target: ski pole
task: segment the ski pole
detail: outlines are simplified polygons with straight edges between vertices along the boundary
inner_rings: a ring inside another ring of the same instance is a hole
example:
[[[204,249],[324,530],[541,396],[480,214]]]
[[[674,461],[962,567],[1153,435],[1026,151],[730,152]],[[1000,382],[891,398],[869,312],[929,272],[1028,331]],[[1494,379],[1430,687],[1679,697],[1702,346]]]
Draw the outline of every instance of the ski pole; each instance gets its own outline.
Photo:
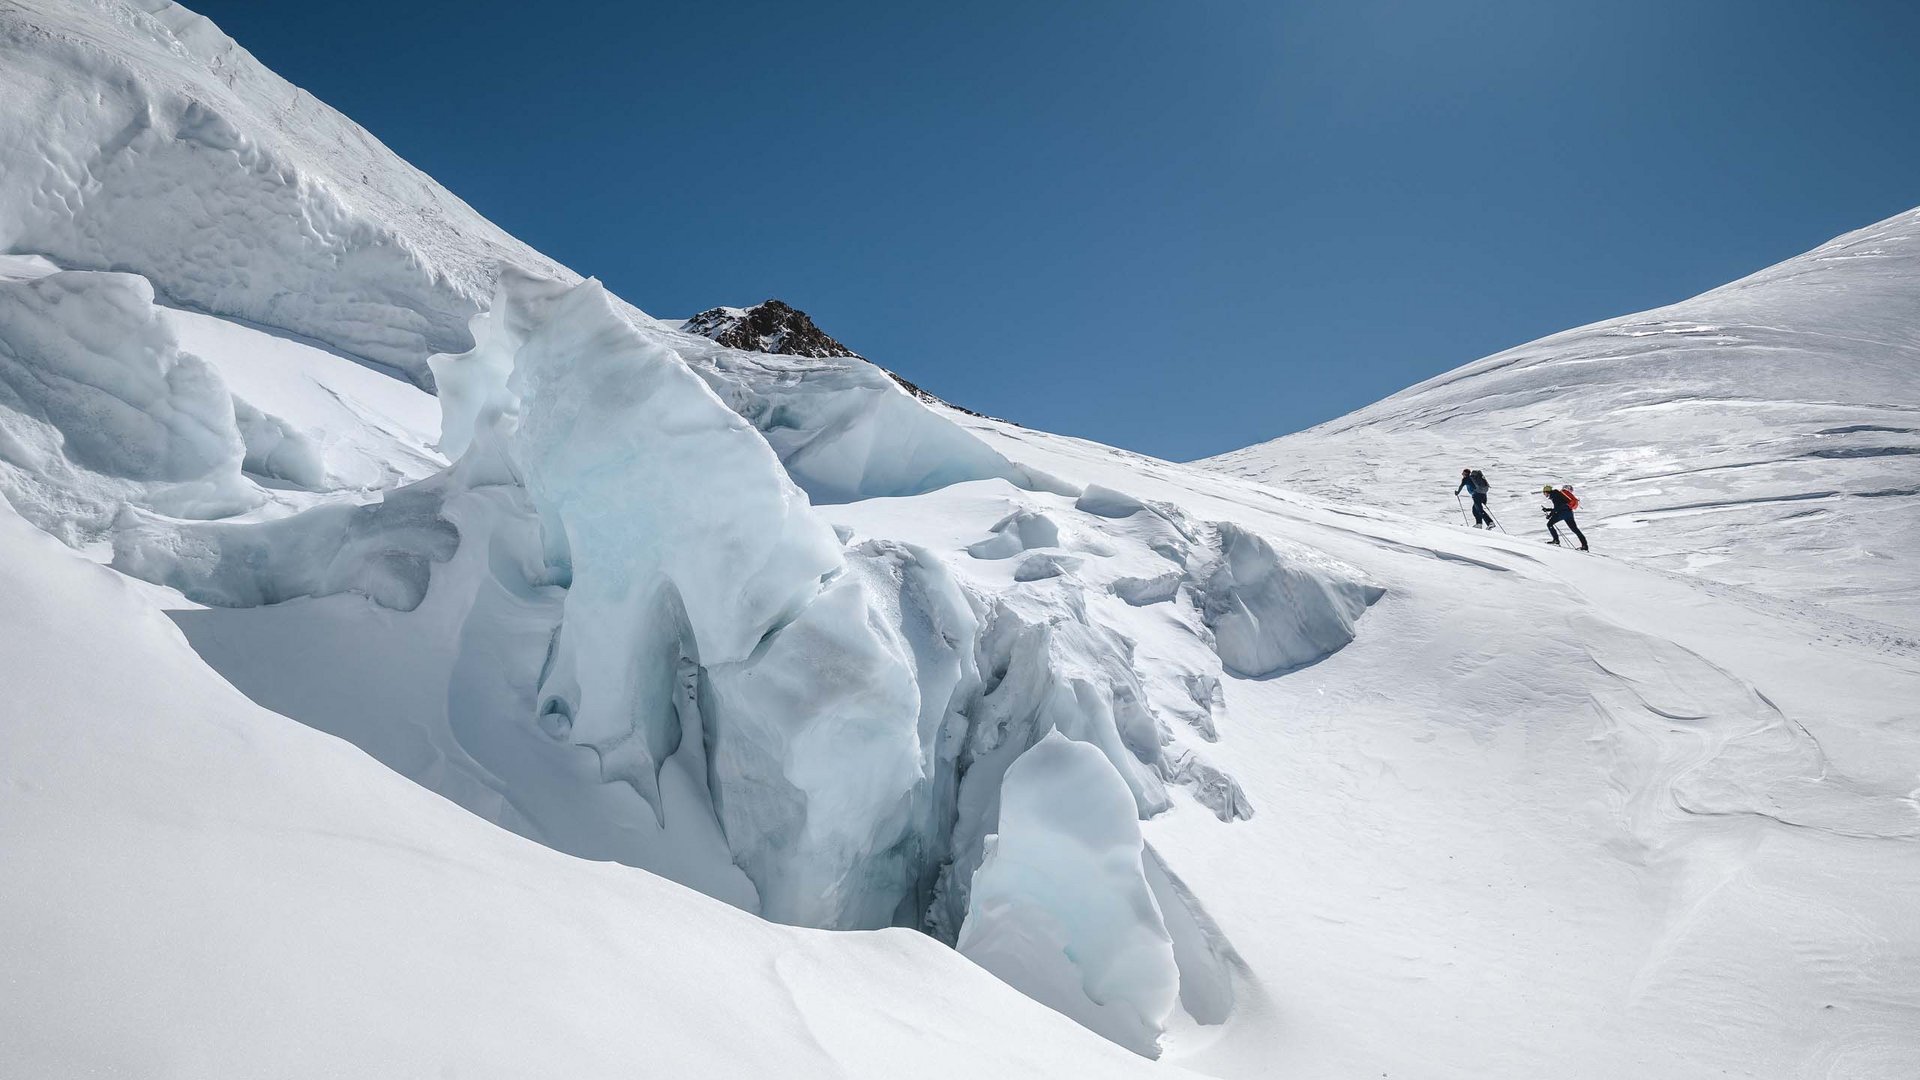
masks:
[[[1467,524],[1467,517],[1463,502],[1459,493],[1456,490],[1456,500],[1457,506],[1462,516],[1463,521],[1463,525]]]

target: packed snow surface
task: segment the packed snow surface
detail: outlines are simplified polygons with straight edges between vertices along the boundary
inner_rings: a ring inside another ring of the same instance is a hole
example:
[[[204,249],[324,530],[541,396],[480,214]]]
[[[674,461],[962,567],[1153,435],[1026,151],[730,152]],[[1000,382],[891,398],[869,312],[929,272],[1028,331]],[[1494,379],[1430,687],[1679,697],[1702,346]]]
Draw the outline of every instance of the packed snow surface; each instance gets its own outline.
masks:
[[[955,1076],[1889,1077],[1920,1072],[1920,650],[1909,628],[1914,585],[1897,464],[1913,387],[1911,214],[1666,312],[1572,332],[1412,390],[1352,422],[1245,452],[1231,467],[1366,495],[1355,506],[929,406],[863,359],[743,352],[656,321],[517,243],[183,8],[149,0],[34,0],[0,9],[0,686],[0,967],[0,1074]],[[1464,463],[1487,468],[1509,519],[1522,467],[1579,485],[1599,557],[1429,520]],[[1750,544],[1747,517],[1800,503],[1734,562],[1712,563],[1702,544]],[[1722,505],[1698,492],[1728,480],[1805,497]],[[1363,451],[1407,486],[1335,467]]]

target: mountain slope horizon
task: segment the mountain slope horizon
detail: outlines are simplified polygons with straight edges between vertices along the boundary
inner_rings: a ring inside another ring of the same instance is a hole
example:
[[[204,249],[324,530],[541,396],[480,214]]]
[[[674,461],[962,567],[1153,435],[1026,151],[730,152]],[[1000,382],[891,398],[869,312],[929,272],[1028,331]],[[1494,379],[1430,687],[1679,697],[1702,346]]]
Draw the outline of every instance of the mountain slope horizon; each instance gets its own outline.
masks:
[[[1542,483],[1571,483],[1582,497],[1581,521],[1599,548],[1679,571],[1827,606],[1913,632],[1920,631],[1920,549],[1910,541],[1920,523],[1920,487],[1914,480],[1920,428],[1920,211],[1915,209],[1864,227],[1801,255],[1679,303],[1571,329],[1462,365],[1332,421],[1200,462],[1208,468],[1342,499],[1388,505],[1431,520],[1460,519],[1452,494],[1462,468],[1480,467],[1493,481],[1495,515],[1514,534],[1544,534],[1532,500]]]

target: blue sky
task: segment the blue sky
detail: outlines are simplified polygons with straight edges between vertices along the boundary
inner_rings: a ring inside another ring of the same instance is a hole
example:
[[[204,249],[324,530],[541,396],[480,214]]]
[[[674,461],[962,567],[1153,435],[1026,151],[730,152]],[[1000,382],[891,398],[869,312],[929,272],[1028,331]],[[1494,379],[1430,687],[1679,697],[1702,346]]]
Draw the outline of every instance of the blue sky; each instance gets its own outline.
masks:
[[[1532,0],[946,4],[774,4],[398,0],[382,6],[190,1],[282,74],[348,114],[503,227],[658,316],[777,296],[805,309],[846,343],[953,401],[1029,424],[1181,460],[1228,450],[1329,419],[1445,369],[1549,332],[1683,298],[1920,203],[1920,5],[1862,0]]]

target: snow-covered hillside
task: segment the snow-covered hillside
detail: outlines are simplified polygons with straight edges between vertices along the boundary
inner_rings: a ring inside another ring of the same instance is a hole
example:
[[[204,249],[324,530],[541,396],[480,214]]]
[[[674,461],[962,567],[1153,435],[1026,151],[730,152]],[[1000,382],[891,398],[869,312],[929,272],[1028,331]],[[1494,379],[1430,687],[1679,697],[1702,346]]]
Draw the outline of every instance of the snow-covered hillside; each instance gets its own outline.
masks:
[[[1791,600],[1810,601],[1912,632],[1920,631],[1920,295],[1920,209],[1837,238],[1815,250],[1679,304],[1567,331],[1470,363],[1340,419],[1206,462],[1224,472],[1439,520],[1460,520],[1451,491],[1463,467],[1482,467],[1495,486],[1491,508],[1511,533],[1544,536],[1535,506],[1542,483],[1573,483],[1582,499],[1581,521],[1598,549]]]
[[[1589,558],[1006,425],[918,400],[861,357],[748,353],[658,321],[526,249],[176,5],[116,0],[31,0],[0,15],[0,847],[0,1075],[960,1076],[1911,1077],[1920,1047],[1920,733],[1912,720],[1920,647],[1863,621],[1623,560]]]

